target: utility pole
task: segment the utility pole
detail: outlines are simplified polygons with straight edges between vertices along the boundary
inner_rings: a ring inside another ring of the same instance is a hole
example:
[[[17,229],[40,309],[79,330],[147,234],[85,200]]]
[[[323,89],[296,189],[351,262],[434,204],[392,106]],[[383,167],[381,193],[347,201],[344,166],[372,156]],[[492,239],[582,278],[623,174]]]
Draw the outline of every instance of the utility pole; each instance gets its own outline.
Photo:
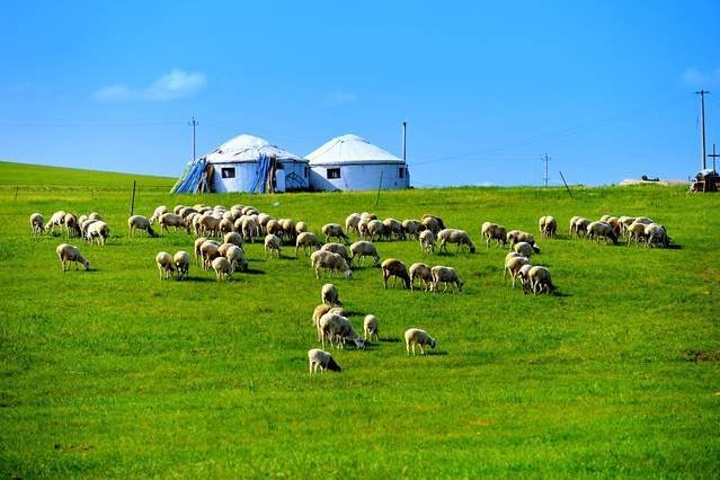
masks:
[[[701,154],[702,156],[701,161],[702,169],[705,170],[706,168],[706,150],[705,127],[705,118],[704,99],[704,95],[710,93],[709,91],[701,90],[694,93],[700,95],[701,101],[701,149]]]
[[[192,117],[192,120],[187,124],[191,126],[192,126],[192,160],[193,162],[196,158],[196,126],[200,124],[198,123],[200,122],[196,121],[195,117]]]
[[[545,163],[545,174],[543,178],[544,178],[544,186],[546,187],[548,186],[549,178],[549,164],[550,158],[546,153],[544,157],[544,158],[540,159]]]

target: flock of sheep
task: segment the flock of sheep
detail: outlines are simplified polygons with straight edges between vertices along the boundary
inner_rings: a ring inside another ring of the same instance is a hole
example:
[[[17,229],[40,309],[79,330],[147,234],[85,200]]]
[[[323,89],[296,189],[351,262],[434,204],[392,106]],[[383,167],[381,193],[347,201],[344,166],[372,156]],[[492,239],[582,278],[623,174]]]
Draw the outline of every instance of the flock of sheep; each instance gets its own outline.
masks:
[[[266,258],[279,257],[283,246],[294,245],[294,254],[307,256],[317,279],[325,272],[352,277],[352,269],[364,265],[367,257],[372,258],[374,267],[380,265],[384,289],[392,276],[392,288],[399,278],[404,288],[438,292],[441,285],[445,293],[450,286],[462,293],[464,282],[453,267],[413,263],[409,268],[399,259],[387,258],[381,264],[375,241],[417,240],[423,253],[448,252],[448,244],[456,244],[456,251],[475,253],[476,248],[469,234],[464,230],[448,228],[440,217],[433,215],[401,221],[391,218],[382,220],[367,212],[350,214],[346,219],[344,228],[338,223],[327,223],[321,229],[324,241],[309,229],[306,222],[274,218],[252,206],[236,205],[231,207],[198,205],[193,206],[177,205],[171,213],[165,206],[157,207],[150,218],[135,214],[128,219],[129,236],[133,237],[139,229],[152,237],[158,237],[152,225],[157,223],[162,234],[171,228],[195,234],[193,250],[196,265],[215,272],[217,280],[228,279],[234,272],[249,270],[243,244],[262,238]],[[520,230],[508,230],[502,225],[486,221],[479,230],[488,248],[494,240],[499,248],[509,246],[511,250],[505,258],[504,278],[509,274],[514,288],[519,279],[524,292],[551,293],[556,289],[547,266],[531,265],[531,256],[541,253],[533,234]],[[670,239],[665,228],[646,217],[616,217],[605,215],[595,222],[576,215],[570,221],[569,235],[598,241],[603,238],[616,244],[623,236],[629,245],[633,242],[651,247],[669,247]],[[363,339],[356,333],[341,306],[335,285],[327,284],[322,289],[322,304],[316,307],[312,317],[323,349],[327,342],[342,348],[348,340],[360,349],[373,338],[379,339],[377,318],[371,314],[365,318]],[[102,216],[95,212],[79,216],[58,210],[46,224],[42,215],[36,212],[29,217],[33,234],[54,233],[57,227],[69,237],[83,238],[89,243],[106,244],[110,231]],[[176,275],[178,280],[187,279],[192,261],[189,252],[181,250],[172,255],[162,250],[154,258],[162,280]],[[415,355],[415,345],[425,354],[424,346],[435,347],[436,342],[424,329],[410,328],[405,333],[406,351]],[[341,371],[340,367],[327,351],[314,348],[308,352],[311,374],[319,370]],[[75,246],[64,243],[55,249],[64,272],[73,261],[89,270],[90,264]],[[551,238],[557,236],[558,222],[553,216],[542,216],[538,223],[541,238]],[[350,235],[360,238],[351,244]]]

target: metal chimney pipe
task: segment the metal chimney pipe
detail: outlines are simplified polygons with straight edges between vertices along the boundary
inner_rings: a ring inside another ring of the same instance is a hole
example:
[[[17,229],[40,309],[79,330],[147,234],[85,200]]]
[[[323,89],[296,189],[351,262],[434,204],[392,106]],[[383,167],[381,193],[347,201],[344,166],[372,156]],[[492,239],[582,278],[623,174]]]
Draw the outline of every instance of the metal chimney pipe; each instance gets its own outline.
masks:
[[[407,130],[407,122],[403,120],[402,125],[402,146],[401,155],[403,162],[406,162],[406,146],[407,134],[406,136]]]

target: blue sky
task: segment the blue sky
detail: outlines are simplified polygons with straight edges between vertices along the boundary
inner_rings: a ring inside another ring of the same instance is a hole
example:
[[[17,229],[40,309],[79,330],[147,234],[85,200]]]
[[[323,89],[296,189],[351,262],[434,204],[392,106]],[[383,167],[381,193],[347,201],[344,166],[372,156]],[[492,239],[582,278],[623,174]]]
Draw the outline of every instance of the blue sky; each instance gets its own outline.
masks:
[[[559,184],[559,169],[571,183],[606,184],[641,175],[684,180],[700,166],[699,101],[693,92],[702,88],[714,92],[705,98],[708,150],[720,136],[720,1],[553,1],[536,2],[284,2],[163,2],[29,1],[5,3],[0,21],[0,160],[177,176],[191,156],[190,117],[198,118],[197,149],[200,154],[241,133],[255,134],[303,156],[336,135],[355,133],[399,155],[402,120],[408,121],[408,160],[414,185],[540,185],[543,174],[542,154],[550,155],[550,184]]]

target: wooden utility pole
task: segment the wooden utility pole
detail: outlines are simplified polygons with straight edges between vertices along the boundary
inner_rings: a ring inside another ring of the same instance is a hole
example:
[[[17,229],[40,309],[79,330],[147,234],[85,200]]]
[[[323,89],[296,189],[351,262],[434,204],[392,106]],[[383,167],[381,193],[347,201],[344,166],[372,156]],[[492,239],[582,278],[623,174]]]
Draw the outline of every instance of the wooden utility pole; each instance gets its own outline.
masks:
[[[192,160],[193,162],[196,158],[196,126],[200,124],[198,123],[200,122],[196,121],[195,117],[192,117],[192,120],[187,124],[191,126],[192,126]]]
[[[705,125],[705,119],[704,98],[705,94],[711,93],[709,91],[701,90],[694,94],[700,95],[701,101],[701,163],[701,167],[703,171],[707,168],[706,163],[706,148]]]

